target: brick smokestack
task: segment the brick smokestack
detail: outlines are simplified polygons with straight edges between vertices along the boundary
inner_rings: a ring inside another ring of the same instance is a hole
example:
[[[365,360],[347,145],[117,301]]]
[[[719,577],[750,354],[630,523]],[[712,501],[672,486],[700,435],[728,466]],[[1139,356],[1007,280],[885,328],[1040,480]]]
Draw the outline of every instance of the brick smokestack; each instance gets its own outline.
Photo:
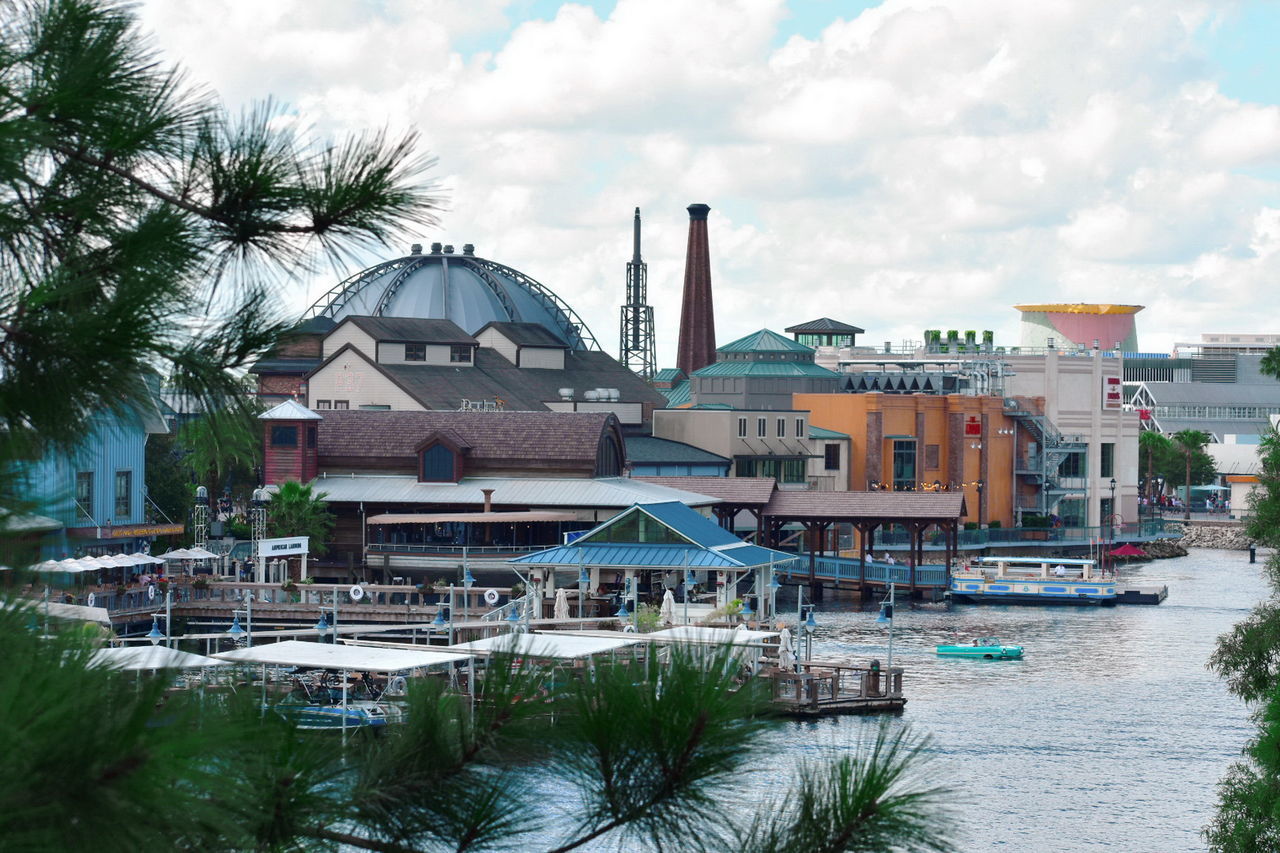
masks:
[[[677,359],[677,365],[687,376],[716,360],[716,350],[707,223],[710,207],[705,204],[693,204],[688,207],[690,218]]]

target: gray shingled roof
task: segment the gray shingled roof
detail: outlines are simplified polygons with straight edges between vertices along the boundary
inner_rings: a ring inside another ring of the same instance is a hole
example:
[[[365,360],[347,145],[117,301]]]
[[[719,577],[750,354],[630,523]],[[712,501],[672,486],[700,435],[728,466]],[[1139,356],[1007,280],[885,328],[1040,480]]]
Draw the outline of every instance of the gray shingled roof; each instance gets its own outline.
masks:
[[[785,333],[823,333],[846,334],[850,333],[861,334],[866,330],[825,317],[786,328]]]
[[[428,409],[458,409],[462,399],[480,400],[501,399],[508,410],[546,411],[546,403],[560,400],[559,388],[573,387],[579,396],[584,390],[601,387],[619,389],[621,402],[640,403],[647,402],[657,407],[666,407],[666,398],[606,353],[595,351],[569,351],[564,354],[564,369],[517,367],[492,349],[477,348],[473,367],[422,365],[376,365],[379,369]]]
[[[579,462],[588,467],[594,467],[601,438],[612,416],[608,413],[407,411],[325,410],[318,427],[317,448],[320,457],[364,457],[413,459],[421,442],[434,434],[445,434],[460,440],[469,446],[468,459],[487,462],[534,459]]]
[[[477,337],[487,329],[493,328],[517,346],[522,347],[540,347],[564,349],[568,349],[567,345],[542,325],[535,323],[491,321],[476,332]]]
[[[477,340],[450,320],[390,317],[353,316],[346,318],[378,341],[393,341],[426,342],[437,344],[464,344],[477,345]]]
[[[634,463],[695,463],[729,465],[729,459],[682,442],[647,436],[628,436],[626,440],[628,460]]]

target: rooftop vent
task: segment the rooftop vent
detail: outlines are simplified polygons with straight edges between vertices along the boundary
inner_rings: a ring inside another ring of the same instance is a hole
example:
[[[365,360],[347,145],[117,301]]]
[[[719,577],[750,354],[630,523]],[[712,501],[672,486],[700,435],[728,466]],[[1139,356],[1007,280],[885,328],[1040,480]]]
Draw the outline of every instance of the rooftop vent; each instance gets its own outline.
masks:
[[[574,388],[561,388],[557,390],[562,400],[568,401],[573,399],[574,393]]]
[[[422,244],[418,243],[415,243],[411,245],[410,254],[415,255],[420,255],[422,252]]]
[[[596,402],[599,398],[599,393],[597,389],[591,389],[584,391],[583,396],[586,401],[591,402]]]
[[[474,256],[475,252],[475,248],[473,244],[468,243],[463,245],[462,251],[463,255],[468,256]]]
[[[442,244],[438,242],[431,243],[431,254],[441,254]]]
[[[443,248],[443,254],[454,254],[454,249],[453,245],[445,245]]]

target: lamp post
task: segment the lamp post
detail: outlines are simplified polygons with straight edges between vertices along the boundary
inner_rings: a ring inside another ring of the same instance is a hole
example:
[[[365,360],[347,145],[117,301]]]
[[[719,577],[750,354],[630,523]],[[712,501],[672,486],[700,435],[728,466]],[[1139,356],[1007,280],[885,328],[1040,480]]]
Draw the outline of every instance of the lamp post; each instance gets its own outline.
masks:
[[[689,553],[686,548],[684,555],[685,570],[684,581],[684,625],[689,626],[689,613],[688,609],[689,599],[693,588],[697,582],[694,574],[688,565],[689,561]]]
[[[782,586],[777,577],[772,574],[772,565],[771,568],[771,578],[769,586],[770,592],[770,617],[775,623],[777,620],[776,600],[778,591]]]
[[[577,581],[579,589],[579,619],[585,619],[585,602],[590,584],[590,576],[585,566],[585,554],[579,551],[579,563],[580,569]]]
[[[895,585],[890,582],[888,600],[881,603],[880,612],[876,621],[880,623],[885,623],[889,624],[887,659],[887,669],[891,671],[893,663],[893,627],[895,592]]]
[[[464,603],[464,618],[469,614],[470,604],[470,591],[476,580],[470,571],[467,562],[467,552],[464,546],[463,553],[463,573]],[[451,635],[451,645],[453,639]],[[451,618],[452,616],[452,607],[451,609]]]
[[[153,614],[153,623],[150,630],[146,635],[147,638],[154,647],[162,641],[166,641],[167,646],[167,634],[158,627],[158,616]]]
[[[814,616],[814,611],[817,605],[811,604],[808,607],[808,614],[806,619],[803,624],[803,628],[805,632],[807,641],[806,646],[806,661],[812,661],[813,641],[813,636],[817,626]]]
[[[1110,497],[1108,519],[1108,526],[1109,540],[1114,542],[1114,520],[1116,512],[1115,497],[1117,482],[1113,476],[1109,481]]]
[[[322,602],[321,605],[321,617],[314,629],[320,634],[321,640],[332,631],[333,637],[333,643],[337,643],[338,639],[338,594],[336,589],[333,594],[332,623],[327,619],[327,615]]]
[[[979,530],[981,530],[985,521],[985,509],[983,499],[985,484],[983,479],[979,478],[976,482],[976,487],[978,503],[978,517],[977,521]]]

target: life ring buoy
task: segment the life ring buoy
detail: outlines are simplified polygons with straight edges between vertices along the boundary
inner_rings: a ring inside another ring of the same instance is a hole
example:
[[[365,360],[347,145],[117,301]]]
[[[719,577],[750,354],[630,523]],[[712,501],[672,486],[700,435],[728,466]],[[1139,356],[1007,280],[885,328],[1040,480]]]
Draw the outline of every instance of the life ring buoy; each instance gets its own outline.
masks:
[[[156,585],[152,584],[148,586],[148,590],[147,595],[149,600],[154,600],[157,594],[157,590]]]
[[[88,607],[94,607],[96,603],[96,596],[94,592],[90,592],[87,597],[86,603]]]
[[[634,633],[636,630],[634,624],[626,624],[622,629],[623,632],[628,633]]]
[[[485,591],[484,596],[484,601],[490,605],[496,605],[500,597],[497,590],[490,588]]]
[[[396,696],[402,696],[405,694],[407,687],[406,679],[402,676],[395,676],[389,680],[385,692],[387,695]]]
[[[359,601],[364,597],[365,593],[364,589],[358,585],[353,585],[349,591],[350,598],[354,601]]]

